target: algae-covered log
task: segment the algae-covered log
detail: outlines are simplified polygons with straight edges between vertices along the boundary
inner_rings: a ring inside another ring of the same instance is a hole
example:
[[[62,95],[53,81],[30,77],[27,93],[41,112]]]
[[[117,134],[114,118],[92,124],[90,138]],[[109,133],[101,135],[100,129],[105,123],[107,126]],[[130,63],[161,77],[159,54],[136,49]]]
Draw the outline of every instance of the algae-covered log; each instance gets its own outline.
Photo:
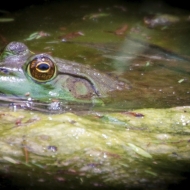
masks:
[[[1,175],[11,175],[7,179],[12,180],[12,183],[26,185],[31,188],[36,187],[47,186],[48,190],[50,184],[58,188],[64,186],[70,188],[76,188],[80,186],[82,189],[91,187],[106,188],[114,187],[117,188],[125,187],[134,188],[139,187],[149,189],[160,189],[165,188],[170,183],[178,182],[182,179],[181,172],[185,172],[189,170],[190,150],[190,107],[177,107],[179,108],[161,109],[146,109],[134,110],[131,112],[109,113],[87,112],[79,114],[67,113],[52,115],[29,111],[12,111],[4,109],[0,111],[0,120],[1,124],[0,133],[0,159],[1,165],[0,167]]]

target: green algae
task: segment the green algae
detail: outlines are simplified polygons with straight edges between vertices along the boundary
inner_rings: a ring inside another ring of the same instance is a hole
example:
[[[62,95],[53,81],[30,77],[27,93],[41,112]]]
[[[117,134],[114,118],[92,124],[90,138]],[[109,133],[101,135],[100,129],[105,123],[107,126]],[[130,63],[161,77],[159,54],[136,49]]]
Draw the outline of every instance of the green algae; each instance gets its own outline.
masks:
[[[81,114],[66,113],[53,115],[49,114],[44,114],[36,112],[19,110],[15,112],[6,109],[0,112],[1,120],[0,142],[1,148],[0,153],[1,171],[4,171],[4,166],[7,165],[15,172],[15,168],[20,167],[20,176],[24,175],[25,171],[33,169],[42,170],[52,173],[51,175],[55,175],[55,170],[64,170],[69,176],[64,175],[64,180],[68,181],[73,178],[81,178],[84,184],[88,185],[95,180],[107,187],[111,185],[116,187],[123,186],[136,187],[135,182],[145,179],[144,186],[156,177],[159,182],[164,184],[171,183],[174,176],[178,181],[181,179],[180,174],[173,173],[173,162],[188,162],[190,157],[189,135],[190,123],[190,107],[178,107],[167,109],[139,109],[132,112],[108,113],[89,112]],[[104,117],[109,118],[109,122],[105,122]],[[138,170],[138,174],[134,175],[134,170]],[[181,167],[175,169],[181,171]],[[44,174],[45,179],[48,177]],[[73,177],[70,177],[71,172]]]

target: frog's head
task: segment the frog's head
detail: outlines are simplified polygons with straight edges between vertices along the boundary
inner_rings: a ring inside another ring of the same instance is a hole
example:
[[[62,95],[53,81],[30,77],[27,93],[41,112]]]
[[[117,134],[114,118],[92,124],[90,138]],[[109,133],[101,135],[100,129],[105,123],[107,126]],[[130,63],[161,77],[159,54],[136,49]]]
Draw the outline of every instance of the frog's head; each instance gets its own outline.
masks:
[[[109,77],[109,76],[98,71],[78,63],[53,57],[49,55],[44,53],[40,54],[35,54],[30,51],[27,46],[22,43],[18,42],[12,42],[7,45],[0,57],[0,90],[1,94],[15,96],[24,98],[25,97],[29,97],[33,99],[44,101],[56,99],[57,100],[63,100],[68,102],[72,101],[77,102],[87,102],[107,96],[109,91],[116,90],[128,87],[124,82],[120,82],[114,78]]]

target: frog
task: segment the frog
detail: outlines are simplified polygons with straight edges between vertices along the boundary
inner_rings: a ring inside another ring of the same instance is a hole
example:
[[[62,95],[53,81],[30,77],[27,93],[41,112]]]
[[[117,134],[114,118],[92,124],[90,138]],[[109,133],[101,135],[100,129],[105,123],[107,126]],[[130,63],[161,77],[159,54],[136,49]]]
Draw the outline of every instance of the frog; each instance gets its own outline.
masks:
[[[94,104],[98,103],[103,104],[103,99],[108,96],[113,91],[125,89],[130,89],[129,84],[115,77],[109,75],[87,65],[55,57],[47,53],[33,53],[23,42],[12,41],[5,47],[0,56],[0,90],[1,96],[10,96],[11,98],[18,97],[24,99],[37,100],[41,102],[54,101],[62,101],[66,103],[90,103]]]

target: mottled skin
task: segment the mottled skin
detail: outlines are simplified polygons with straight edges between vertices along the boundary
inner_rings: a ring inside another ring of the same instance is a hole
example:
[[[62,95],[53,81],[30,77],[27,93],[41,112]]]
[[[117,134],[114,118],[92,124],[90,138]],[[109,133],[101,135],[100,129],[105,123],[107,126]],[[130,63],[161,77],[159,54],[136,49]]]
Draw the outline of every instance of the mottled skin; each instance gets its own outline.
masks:
[[[125,88],[129,88],[127,84],[91,68],[75,62],[70,61],[57,58],[54,58],[49,55],[44,53],[40,54],[35,54],[30,51],[25,44],[18,42],[12,42],[7,45],[1,55],[0,60],[0,90],[1,94],[9,95],[13,97],[15,96],[23,98],[31,97],[32,99],[44,101],[51,100],[60,99],[69,102],[69,101],[82,102],[87,102],[107,96],[109,91],[117,90],[121,90]]]

